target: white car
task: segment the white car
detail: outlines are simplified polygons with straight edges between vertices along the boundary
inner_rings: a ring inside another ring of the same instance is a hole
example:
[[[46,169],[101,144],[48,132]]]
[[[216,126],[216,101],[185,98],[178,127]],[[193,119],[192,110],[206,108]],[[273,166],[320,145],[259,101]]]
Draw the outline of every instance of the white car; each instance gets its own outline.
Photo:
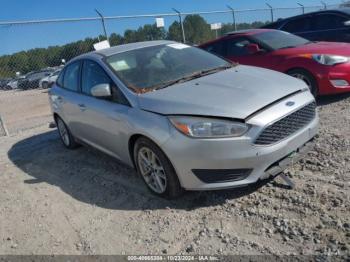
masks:
[[[18,81],[23,79],[26,77],[24,76],[20,76],[20,77],[13,79],[6,84],[6,89],[10,90],[13,89],[17,89],[18,87]]]
[[[43,78],[39,81],[39,88],[47,89],[47,88],[51,87],[51,85],[55,82],[56,82],[58,76],[61,70],[62,69],[60,69],[51,73],[50,75]]]
[[[6,89],[16,89],[18,85],[18,79],[15,79],[11,80],[11,81],[7,83],[6,87],[8,88]]]

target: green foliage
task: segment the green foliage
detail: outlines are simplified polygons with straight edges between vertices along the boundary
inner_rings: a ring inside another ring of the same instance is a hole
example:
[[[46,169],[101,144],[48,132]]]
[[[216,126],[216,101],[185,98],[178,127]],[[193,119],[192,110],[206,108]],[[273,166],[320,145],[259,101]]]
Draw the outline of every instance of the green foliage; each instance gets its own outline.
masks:
[[[11,55],[5,55],[0,57],[0,78],[10,77],[14,77],[17,71],[23,74],[33,71],[36,71],[48,67],[57,66],[61,64],[62,59],[69,60],[79,55],[93,50],[93,44],[101,40],[105,40],[105,36],[101,35],[95,38],[87,38],[60,46],[50,46],[47,48],[37,48],[26,51],[22,51]],[[174,21],[170,26],[167,31],[163,28],[157,28],[155,24],[147,24],[138,28],[137,30],[126,30],[123,36],[119,34],[113,33],[109,36],[110,45],[112,46],[133,42],[167,39],[182,42],[182,32],[180,22]],[[199,15],[187,15],[183,22],[187,44],[199,44],[207,41],[215,37],[215,33],[210,29],[210,25],[206,22],[204,18]],[[255,22],[253,23],[242,23],[237,25],[237,30],[260,27],[266,23],[260,22]],[[233,24],[229,23],[223,25],[222,29],[217,32],[221,35],[234,30]]]
[[[184,20],[184,27],[186,34],[186,40],[188,43],[195,44],[199,44],[207,41],[213,38],[214,36],[213,32],[211,31],[210,26],[200,15],[188,15]]]
[[[167,39],[180,42],[182,41],[182,32],[180,23],[178,21],[174,21],[170,26],[168,30]]]

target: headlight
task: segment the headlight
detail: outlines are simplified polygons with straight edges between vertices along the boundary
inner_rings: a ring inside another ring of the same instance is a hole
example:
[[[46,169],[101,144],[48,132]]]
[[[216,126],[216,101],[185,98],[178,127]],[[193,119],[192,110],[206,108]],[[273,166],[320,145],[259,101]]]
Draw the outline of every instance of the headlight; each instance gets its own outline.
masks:
[[[313,60],[314,60],[321,64],[326,65],[332,65],[344,63],[349,62],[349,58],[347,57],[335,55],[324,55],[314,54],[316,55],[312,55]]]
[[[169,119],[176,129],[188,136],[199,138],[208,138],[231,137],[235,137],[242,136],[249,129],[247,125],[242,123],[226,120],[216,119],[197,117],[175,116],[170,116]]]

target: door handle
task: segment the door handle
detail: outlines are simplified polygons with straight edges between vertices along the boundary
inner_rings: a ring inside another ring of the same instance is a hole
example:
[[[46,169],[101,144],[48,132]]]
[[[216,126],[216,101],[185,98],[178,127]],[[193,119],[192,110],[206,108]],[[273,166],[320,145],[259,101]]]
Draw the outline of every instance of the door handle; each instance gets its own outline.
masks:
[[[58,102],[61,103],[63,102],[63,98],[60,96],[58,96],[57,99]]]

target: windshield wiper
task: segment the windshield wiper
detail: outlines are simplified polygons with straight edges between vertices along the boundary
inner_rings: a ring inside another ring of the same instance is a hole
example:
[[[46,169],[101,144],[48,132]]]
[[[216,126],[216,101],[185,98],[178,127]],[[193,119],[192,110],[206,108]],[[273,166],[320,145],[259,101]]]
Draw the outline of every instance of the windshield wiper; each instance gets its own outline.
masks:
[[[233,64],[229,64],[229,65],[222,66],[215,68],[210,69],[201,71],[201,76],[202,76],[214,73],[228,69],[234,67],[234,65]]]
[[[175,84],[186,82],[194,79],[221,71],[231,68],[235,65],[231,64],[233,65],[229,64],[231,65],[227,65],[209,69],[205,70],[198,71],[191,74],[178,79],[163,83],[160,84],[149,88],[152,90],[157,90],[165,88]]]

